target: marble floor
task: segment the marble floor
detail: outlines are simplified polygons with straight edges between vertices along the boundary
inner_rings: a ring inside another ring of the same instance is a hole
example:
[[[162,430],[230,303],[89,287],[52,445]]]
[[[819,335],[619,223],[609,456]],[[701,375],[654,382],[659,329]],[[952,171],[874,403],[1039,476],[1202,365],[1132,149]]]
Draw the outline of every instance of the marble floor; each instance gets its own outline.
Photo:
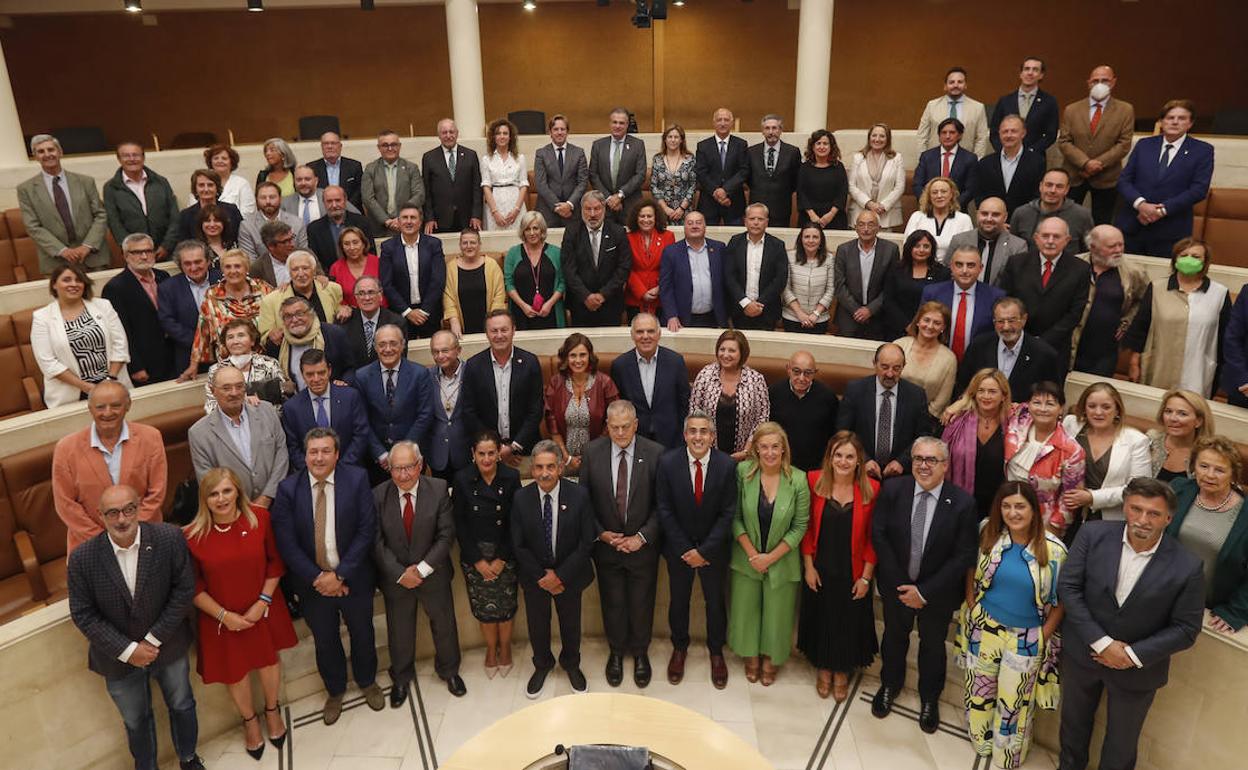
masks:
[[[730,681],[725,691],[716,691],[710,683],[709,664],[704,650],[691,651],[683,684],[671,687],[663,676],[671,644],[657,641],[650,650],[656,676],[648,688],[639,691],[631,681],[631,661],[626,661],[624,683],[618,691],[644,694],[692,709],[726,726],[756,748],[778,770],[987,770],[990,761],[975,756],[964,733],[961,714],[945,703],[942,708],[943,727],[934,735],[922,734],[917,725],[917,695],[906,689],[889,718],[880,721],[870,715],[870,699],[879,682],[870,671],[854,682],[850,698],[844,705],[819,698],[814,689],[814,670],[798,655],[789,661],[772,687],[746,683],[739,660],[730,657]],[[430,660],[418,663],[418,687],[403,708],[372,712],[352,688],[339,722],[327,728],[320,719],[323,695],[317,693],[287,705],[290,737],[282,753],[270,746],[259,763],[244,753],[240,731],[202,744],[200,751],[209,770],[434,770],[468,739],[503,716],[532,704],[525,696],[525,685],[532,669],[526,648],[517,647],[517,665],[508,677],[487,678],[482,668],[483,650],[467,650],[461,669],[469,694],[454,699],[432,672]],[[583,667],[591,691],[608,691],[603,670],[608,652],[604,641],[587,639],[583,645]],[[1037,745],[1025,765],[1026,770],[1055,770],[1055,756]],[[566,677],[558,668],[548,681],[543,699],[571,693]]]

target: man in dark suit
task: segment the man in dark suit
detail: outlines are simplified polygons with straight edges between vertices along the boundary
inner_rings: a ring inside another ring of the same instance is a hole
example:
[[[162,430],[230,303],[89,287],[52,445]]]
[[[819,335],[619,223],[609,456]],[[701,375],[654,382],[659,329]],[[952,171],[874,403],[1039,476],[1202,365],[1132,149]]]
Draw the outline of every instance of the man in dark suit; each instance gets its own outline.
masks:
[[[587,188],[589,173],[587,160],[583,149],[568,142],[569,125],[566,116],[557,113],[547,122],[551,143],[538,149],[534,156],[534,182],[537,195],[536,210],[543,215],[548,227],[571,227],[575,225],[581,198]]]
[[[446,277],[446,264],[441,241],[433,235],[421,235],[421,209],[417,206],[403,206],[399,213],[399,237],[386,240],[382,245],[379,254],[381,283],[390,309],[404,317],[407,322],[408,338],[428,337],[442,325],[442,303]],[[413,266],[417,274],[413,279]]]
[[[916,198],[920,197],[928,181],[938,177],[947,177],[955,183],[959,191],[959,201],[964,211],[974,202],[974,174],[978,159],[974,153],[959,146],[964,130],[962,122],[956,118],[946,118],[939,123],[937,135],[940,145],[926,150],[919,155],[913,175],[912,191]]]
[[[885,481],[877,498],[872,526],[872,540],[877,556],[876,578],[884,609],[884,633],[881,645],[881,686],[872,700],[872,714],[878,718],[886,718],[904,684],[910,635],[917,621],[920,645],[918,657],[920,709],[919,722],[922,731],[934,734],[940,725],[938,701],[946,680],[946,640],[951,616],[965,595],[966,572],[975,562],[978,517],[973,495],[946,481],[949,460],[948,447],[938,438],[924,436],[912,443],[913,474]]]
[[[950,241],[946,253],[951,253],[954,249],[966,246],[978,247],[981,257],[981,280],[990,285],[999,287],[1005,265],[1014,254],[1024,253],[1029,249],[1026,241],[1009,232],[1006,203],[998,197],[991,197],[980,201],[976,209],[976,230],[956,234]]]
[[[929,284],[924,287],[920,304],[936,300],[951,309],[951,327],[948,331],[949,346],[960,362],[974,337],[992,330],[992,309],[996,300],[1006,296],[1003,290],[981,282],[982,269],[980,251],[974,246],[967,245],[951,250],[948,258],[952,276],[950,280]]]
[[[1164,482],[1140,476],[1130,481],[1124,491],[1123,509],[1126,521],[1090,521],[1080,529],[1058,578],[1059,597],[1066,614],[1062,626],[1061,678],[1062,694],[1059,768],[1063,770],[1085,770],[1095,717],[1102,693],[1106,693],[1108,709],[1099,767],[1110,770],[1134,768],[1140,732],[1157,690],[1167,683],[1171,656],[1193,646],[1201,630],[1205,592],[1202,562],[1172,537],[1162,536],[1178,505],[1174,492]]]
[[[710,225],[741,225],[746,202],[744,187],[749,178],[748,145],[742,137],[730,135],[735,120],[731,111],[721,107],[716,110],[713,116],[714,135],[697,143],[695,154],[695,171],[700,191],[698,207]]]
[[[155,719],[152,710],[150,688],[152,678],[159,683],[169,714],[174,747],[182,770],[201,770],[204,766],[196,753],[198,726],[195,702],[189,678],[188,650],[193,637],[189,620],[195,591],[195,574],[184,534],[175,525],[138,521],[139,495],[129,486],[106,487],[98,503],[106,530],[72,551],[66,568],[71,619],[89,642],[88,667],[105,678],[108,690],[126,725],[128,744],[137,769],[153,770],[157,767]]]
[[[834,295],[836,300],[835,321],[838,335],[881,340],[884,336],[883,312],[885,275],[900,260],[897,244],[877,238],[880,228],[878,214],[865,209],[858,214],[854,224],[858,237],[839,245],[834,253]]]
[[[351,373],[346,334],[341,327],[329,323],[321,324],[317,318],[310,302],[302,297],[293,296],[284,300],[279,307],[280,324],[264,337],[263,346],[266,354],[284,363],[290,380],[300,389],[306,387],[299,366],[300,355],[307,349],[322,349],[330,365],[333,377],[345,381]]]
[[[887,478],[907,473],[911,466],[910,447],[916,438],[930,433],[931,427],[926,393],[921,387],[900,378],[905,365],[905,355],[900,347],[892,343],[885,343],[877,348],[873,358],[874,374],[848,383],[841,401],[836,422],[837,430],[852,430],[866,448],[869,459],[866,465],[867,472],[877,478]]]
[[[1214,167],[1214,147],[1189,135],[1195,107],[1189,100],[1171,100],[1162,107],[1161,135],[1147,137],[1136,143],[1118,180],[1117,188],[1125,204],[1119,212],[1115,224],[1125,233],[1127,253],[1169,257],[1174,243],[1192,234],[1194,206],[1208,195]]]
[[[607,217],[616,224],[624,225],[628,213],[642,198],[641,188],[646,176],[647,159],[644,142],[640,138],[628,133],[630,119],[628,111],[621,107],[614,108],[609,116],[610,134],[594,141],[589,162],[589,175],[593,188],[602,193],[607,210]]]
[[[286,444],[290,459],[289,467],[292,472],[305,471],[303,439],[312,427],[332,428],[348,442],[341,453],[341,462],[365,468],[369,455],[369,424],[366,409],[359,393],[353,388],[331,383],[330,367],[323,351],[313,349],[303,352],[299,362],[306,387],[283,405],[281,419],[286,438]]]
[[[684,221],[684,239],[664,248],[660,265],[660,311],[668,330],[675,332],[686,326],[705,328],[720,328],[728,326],[729,314],[725,301],[723,255],[726,246],[721,242],[706,238],[706,218],[700,211],[694,211],[687,214]]]
[[[500,456],[502,460],[513,467],[519,467],[521,456],[528,455],[540,437],[540,426],[543,415],[543,383],[540,363],[535,355],[514,346],[514,322],[507,310],[493,310],[487,316],[484,328],[491,347],[474,355],[466,362],[460,396],[464,400],[463,413],[468,436],[473,436],[486,429],[493,430],[501,437]]]
[[[749,203],[763,203],[768,207],[770,227],[790,227],[793,199],[796,188],[798,170],[802,162],[801,151],[795,146],[782,141],[783,121],[779,115],[769,114],[762,118],[761,130],[764,141],[750,147],[747,152]]]
[[[373,618],[374,570],[372,559],[376,526],[374,499],[364,470],[339,462],[339,436],[332,428],[311,429],[304,438],[306,470],[282,480],[272,510],[272,522],[278,548],[300,599],[300,606],[315,643],[317,666],[327,693],[323,714],[324,724],[331,725],[340,717],[347,678],[347,665],[342,646],[339,616],[344,620],[350,637],[352,673],[370,708],[380,712],[386,701],[375,679],[377,664]]]
[[[729,455],[713,448],[715,437],[715,425],[710,415],[695,409],[685,418],[683,430],[686,446],[669,450],[661,457],[656,482],[656,499],[670,586],[669,619],[673,648],[667,671],[668,681],[675,686],[683,679],[690,640],[689,623],[690,601],[695,578],[700,578],[706,613],[706,637],[710,658],[712,683],[718,689],[726,688],[728,672],[722,651],[726,643],[727,625],[725,598],[732,524],[737,506],[737,487],[735,463]]]
[[[1024,120],[1026,131],[1025,146],[1042,156],[1057,139],[1059,126],[1059,109],[1056,98],[1039,88],[1047,69],[1043,60],[1037,57],[1028,57],[1022,62],[1019,75],[1020,87],[1001,97],[992,110],[989,122],[989,136],[994,148],[998,151],[1002,148],[997,129],[1007,115],[1018,115]]]
[[[742,329],[773,330],[780,318],[782,307],[781,295],[787,284],[788,274],[788,260],[785,244],[780,239],[767,233],[768,211],[764,204],[750,204],[745,211],[745,232],[734,235],[724,249],[724,277],[725,303],[729,308],[734,328]]]
[[[792,465],[803,471],[820,470],[828,442],[834,432],[840,401],[830,387],[816,379],[818,371],[814,356],[807,350],[798,350],[790,356],[786,366],[787,378],[769,386],[770,418],[784,428],[788,436]]]
[[[121,244],[128,235],[138,232],[152,236],[156,247],[156,262],[166,261],[176,245],[177,223],[180,208],[169,181],[154,170],[145,166],[145,152],[141,144],[127,141],[118,145],[116,153],[120,166],[114,176],[104,183],[102,192],[108,227],[117,243]]]
[[[336,132],[328,131],[321,135],[320,140],[322,156],[308,164],[316,175],[318,188],[326,189],[332,186],[340,187],[344,190],[346,198],[358,210],[363,211],[362,191],[363,165],[357,160],[342,156],[342,144],[340,136]]]
[[[358,369],[377,360],[374,340],[376,331],[385,325],[393,325],[405,330],[407,325],[406,320],[390,309],[381,306],[383,291],[379,280],[371,276],[362,276],[355,284],[356,311],[344,322],[340,325],[346,336],[348,365],[351,370]]]
[[[289,269],[286,262],[298,246],[296,233],[289,223],[278,219],[260,226],[259,233],[264,249],[256,254],[249,270],[249,276],[264,281],[270,286],[276,288],[281,287],[290,282]],[[271,189],[273,183],[267,183]]]
[[[191,184],[195,192],[196,202],[179,213],[176,240],[180,241],[199,238],[198,218],[200,210],[205,206],[214,205],[226,219],[223,238],[227,242],[233,241],[237,236],[243,220],[242,212],[233,204],[221,201],[219,197],[223,189],[223,182],[217,172],[210,169],[198,169],[191,173]]]
[[[1059,375],[1056,351],[1039,337],[1023,332],[1029,318],[1025,305],[1016,297],[1002,297],[993,304],[992,311],[993,334],[984,333],[973,339],[959,364],[954,393],[962,393],[976,372],[983,368],[997,369],[1007,376],[1012,400],[1017,403],[1029,400],[1032,387],[1036,382],[1053,379]]]
[[[581,222],[576,226],[565,230],[561,247],[562,264],[573,326],[588,327],[619,326],[624,308],[624,292],[632,263],[631,247],[624,226],[607,220],[603,194],[595,189],[581,198]]]
[[[160,326],[174,344],[174,371],[179,373],[188,368],[195,335],[200,315],[200,308],[209,288],[223,277],[218,269],[210,269],[206,249],[200,240],[181,241],[173,250],[173,259],[180,268],[180,272],[158,286],[157,316]],[[207,364],[200,367],[205,372]]]
[[[549,674],[556,662],[551,650],[551,604],[555,609],[560,629],[561,649],[558,661],[567,674],[572,691],[580,694],[587,690],[586,680],[580,668],[581,594],[595,578],[590,556],[598,530],[590,497],[583,485],[563,481],[560,477],[565,459],[561,448],[551,440],[542,440],[533,448],[532,473],[535,483],[522,488],[513,498],[511,533],[519,583],[524,594],[526,616],[535,671],[527,685],[526,694],[531,700],[540,697]]]
[[[1067,223],[1058,217],[1050,217],[1040,222],[1033,237],[1035,250],[1012,257],[1001,278],[1000,287],[1009,295],[1020,299],[1029,312],[1027,331],[1041,338],[1057,351],[1061,378],[1058,382],[1063,382],[1071,347],[1072,333],[1080,321],[1088,299],[1090,280],[1090,266],[1066,250],[1071,240]]]
[[[466,694],[466,687],[459,674],[460,652],[452,589],[454,571],[450,554],[455,527],[445,480],[421,476],[424,461],[417,445],[404,439],[391,447],[390,480],[374,487],[373,498],[377,514],[377,530],[373,554],[380,576],[379,586],[384,597],[392,688],[389,701],[392,708],[399,708],[406,701],[415,672],[416,607],[422,606],[429,621],[435,649],[435,673],[446,682],[449,693],[458,698]]]
[[[1001,122],[999,129],[995,132],[1000,138],[1000,150],[978,160],[974,176],[975,199],[977,203],[991,197],[998,197],[1005,201],[1008,214],[1031,201],[1034,197],[1046,170],[1046,161],[1043,152],[1026,147],[1023,143],[1026,133],[1023,121],[1016,115],[1008,115]]]
[[[628,400],[617,400],[606,406],[606,434],[588,443],[583,451],[579,482],[589,493],[600,532],[592,550],[598,576],[604,626],[610,649],[605,672],[609,686],[619,687],[623,676],[623,656],[627,654],[634,658],[634,683],[641,689],[649,684],[652,672],[648,652],[652,634],[659,547],[659,528],[655,500],[655,476],[664,446],[638,435],[638,418],[634,406]]]
[[[424,210],[424,233],[431,235],[438,232],[457,232],[468,227],[480,230],[482,225],[483,198],[479,158],[474,150],[458,145],[458,128],[453,120],[447,118],[440,121],[437,126],[440,146],[425,153],[422,160],[424,186],[427,193]]]
[[[366,234],[370,233],[370,226],[365,216],[347,209],[347,194],[341,186],[331,185],[322,191],[325,215],[309,224],[305,230],[308,248],[316,255],[323,271],[327,274],[331,266],[339,257],[338,239],[345,227],[356,227]]]
[[[137,386],[173,379],[181,371],[175,369],[173,344],[159,323],[158,310],[158,291],[160,284],[170,280],[169,274],[163,270],[154,268],[156,248],[152,238],[144,233],[131,233],[120,243],[127,266],[105,284],[101,295],[113,305],[126,333],[130,358],[126,368],[133,382]]]
[[[645,312],[636,315],[631,324],[631,335],[635,349],[620,354],[611,363],[611,374],[621,398],[631,402],[638,417],[640,435],[667,448],[679,446],[683,441],[680,426],[681,419],[687,411],[690,398],[690,386],[685,361],[680,354],[659,345],[661,330],[655,317]]]
[[[407,440],[418,444],[425,440],[433,415],[432,400],[435,396],[431,377],[425,368],[408,360],[405,355],[406,342],[400,329],[394,326],[383,326],[376,331],[375,344],[378,360],[354,372],[352,383],[363,396],[369,423],[369,454],[376,466],[369,464],[370,472],[380,483],[389,467],[388,458],[389,449],[398,441]]]
[[[460,360],[461,348],[458,338],[449,330],[439,330],[430,338],[430,350],[434,363],[428,368],[434,383],[433,419],[422,450],[432,474],[449,482],[457,471],[466,466],[470,460],[469,438],[464,415],[464,400],[461,396],[463,383],[464,363]]]

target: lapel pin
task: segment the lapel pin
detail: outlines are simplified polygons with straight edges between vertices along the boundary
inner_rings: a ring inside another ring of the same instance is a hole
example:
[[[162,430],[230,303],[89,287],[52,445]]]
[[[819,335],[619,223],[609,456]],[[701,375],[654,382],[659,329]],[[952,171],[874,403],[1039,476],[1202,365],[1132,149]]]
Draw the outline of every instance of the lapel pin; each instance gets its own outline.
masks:
[[[1024,361],[1030,361],[1030,356],[1028,355],[1024,355]]]
[[[147,546],[145,546],[145,551],[149,551],[148,552],[152,551],[152,547],[149,545]]]
[[[566,505],[561,503],[560,506],[560,510],[566,510],[567,506]]]
[[[951,504],[951,500],[950,498],[946,498],[945,497],[944,502],[946,505],[950,505]]]

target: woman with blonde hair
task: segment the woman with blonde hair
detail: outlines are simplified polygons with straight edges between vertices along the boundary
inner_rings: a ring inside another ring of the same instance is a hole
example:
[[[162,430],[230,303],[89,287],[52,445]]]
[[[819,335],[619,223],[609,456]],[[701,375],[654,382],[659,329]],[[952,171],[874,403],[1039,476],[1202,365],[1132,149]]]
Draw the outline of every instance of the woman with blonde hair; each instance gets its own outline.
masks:
[[[1122,520],[1124,516],[1122,508],[1123,490],[1132,478],[1151,475],[1150,440],[1141,432],[1125,424],[1126,414],[1122,395],[1109,381],[1099,381],[1084,390],[1074,408],[1063,420],[1063,429],[1083,448],[1085,459],[1084,486],[1064,492],[1063,502],[1068,510],[1083,510],[1082,519],[1096,518]]]
[[[960,210],[958,185],[948,177],[935,177],[928,181],[920,196],[917,209],[907,222],[904,233],[907,237],[917,230],[925,230],[933,235],[937,244],[935,259],[942,264],[948,265],[947,250],[950,242],[955,235],[973,230],[974,224],[968,215]]]
[[[1164,394],[1155,419],[1159,426],[1146,432],[1150,442],[1150,475],[1164,482],[1189,475],[1191,449],[1197,440],[1215,435],[1214,417],[1205,398],[1193,391],[1181,389],[1171,389]]]
[[[905,367],[903,371],[903,378],[923,388],[927,395],[930,414],[934,417],[939,417],[950,402],[958,365],[957,356],[946,346],[950,329],[950,309],[941,302],[927,301],[920,306],[906,329],[906,335],[894,341],[905,353]]]
[[[561,266],[561,251],[559,246],[547,242],[548,226],[542,214],[535,211],[522,214],[519,219],[518,234],[521,242],[507,250],[504,258],[503,273],[505,290],[512,304],[511,310],[516,330],[561,328],[566,325],[563,302],[566,286]]]
[[[212,363],[230,355],[222,342],[221,332],[230,320],[241,319],[257,323],[263,298],[274,290],[263,280],[249,276],[250,258],[243,250],[233,249],[221,256],[222,280],[210,287],[201,306],[188,367],[178,378],[179,382],[189,381],[197,375],[199,363]]]
[[[951,482],[975,497],[977,510],[981,519],[986,516],[996,492],[1005,478],[1005,451],[1004,428],[1009,418],[1011,405],[1011,393],[1007,377],[997,369],[981,369],[971,379],[962,396],[944,412],[945,427],[942,436],[950,450],[948,477]]]
[[[894,230],[902,224],[901,198],[905,190],[905,168],[902,155],[893,148],[891,127],[884,123],[875,123],[869,129],[866,144],[853,155],[848,178],[849,192],[849,221],[854,222],[861,210],[870,210],[877,214],[882,229]]]

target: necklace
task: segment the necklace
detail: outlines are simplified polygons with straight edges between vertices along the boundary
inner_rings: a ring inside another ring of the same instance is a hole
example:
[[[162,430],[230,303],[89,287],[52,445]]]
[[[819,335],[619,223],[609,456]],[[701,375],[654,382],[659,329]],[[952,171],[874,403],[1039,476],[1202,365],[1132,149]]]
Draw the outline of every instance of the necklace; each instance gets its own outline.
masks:
[[[1230,501],[1234,493],[1233,487],[1227,494],[1225,498],[1217,506],[1210,506],[1205,504],[1202,499],[1202,495],[1198,495],[1195,502],[1200,507],[1208,511],[1221,511]]]
[[[238,519],[236,518],[227,525],[223,526],[219,525],[215,522],[213,522],[212,526],[215,531],[222,533],[227,533],[231,531],[234,523]]]

